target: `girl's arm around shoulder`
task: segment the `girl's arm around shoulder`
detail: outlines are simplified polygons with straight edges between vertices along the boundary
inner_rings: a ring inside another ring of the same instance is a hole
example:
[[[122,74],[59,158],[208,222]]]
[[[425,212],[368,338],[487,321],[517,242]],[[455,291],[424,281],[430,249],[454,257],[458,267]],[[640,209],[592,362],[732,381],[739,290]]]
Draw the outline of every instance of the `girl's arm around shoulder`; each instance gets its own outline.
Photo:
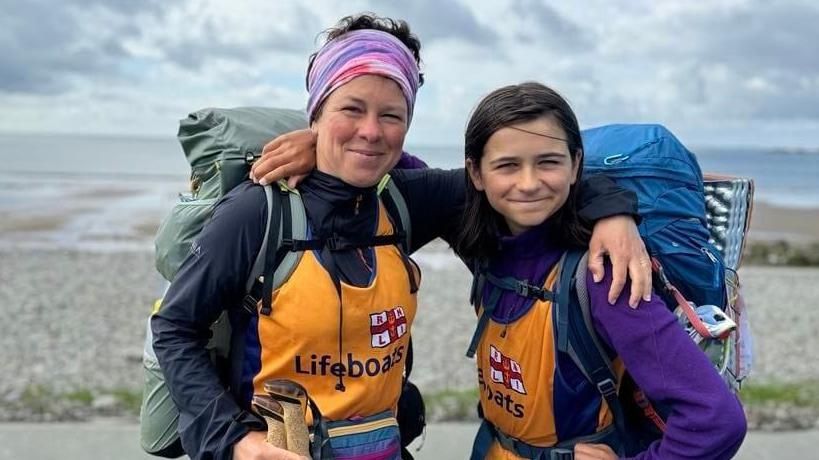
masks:
[[[232,446],[252,428],[263,429],[263,424],[250,413],[243,411],[221,384],[205,346],[209,338],[209,327],[225,309],[236,306],[244,294],[245,283],[262,241],[266,220],[266,201],[262,188],[248,182],[238,186],[221,201],[191,248],[191,252],[181,267],[166,294],[159,311],[152,317],[151,326],[154,338],[154,348],[172,397],[180,411],[179,430],[184,449],[191,458],[229,458]]]
[[[591,306],[591,314],[594,326],[602,340],[620,357],[629,373],[651,401],[672,407],[671,413],[666,421],[667,429],[662,439],[651,444],[648,450],[635,457],[641,459],[727,459],[733,457],[743,440],[747,429],[744,413],[737,397],[733,394],[705,355],[693,342],[678,323],[676,317],[655,293],[649,302],[642,301],[635,310],[627,305],[630,294],[629,282],[613,306],[608,303],[607,294],[611,280],[611,267],[607,264],[605,277],[602,283],[594,283],[587,273],[587,285]]]

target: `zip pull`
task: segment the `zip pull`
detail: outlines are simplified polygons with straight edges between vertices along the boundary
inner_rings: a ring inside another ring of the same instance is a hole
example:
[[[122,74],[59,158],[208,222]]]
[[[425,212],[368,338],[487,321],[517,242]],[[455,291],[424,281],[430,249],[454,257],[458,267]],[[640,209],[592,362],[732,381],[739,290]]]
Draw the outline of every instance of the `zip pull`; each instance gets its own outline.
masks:
[[[363,195],[359,193],[356,198],[355,206],[354,211],[354,215],[358,215],[359,214],[361,202],[363,201]]]
[[[706,247],[702,247],[701,250],[701,252],[707,256],[711,261],[711,262],[715,264],[717,263],[717,259],[716,258]]]
[[[719,275],[720,273],[718,269],[719,264],[717,259],[706,247],[702,247],[701,252],[707,256],[714,266],[712,281],[712,286],[715,287],[719,286]]]
[[[605,158],[603,162],[605,166],[611,166],[616,165],[625,161],[629,159],[631,155],[623,154],[613,154],[615,155],[610,155]]]

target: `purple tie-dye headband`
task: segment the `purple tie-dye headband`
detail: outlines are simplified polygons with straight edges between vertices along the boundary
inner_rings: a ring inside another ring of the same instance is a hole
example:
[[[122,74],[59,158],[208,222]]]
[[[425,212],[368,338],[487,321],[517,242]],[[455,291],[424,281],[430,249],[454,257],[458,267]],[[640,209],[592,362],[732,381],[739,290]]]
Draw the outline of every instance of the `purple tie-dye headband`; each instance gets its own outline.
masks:
[[[362,29],[349,32],[328,42],[319,50],[308,75],[307,84],[308,96],[307,113],[309,120],[313,121],[316,111],[323,101],[336,89],[356,77],[369,74],[383,76],[394,80],[400,87],[406,100],[408,112],[408,126],[412,118],[415,98],[419,85],[419,70],[413,54],[398,38],[386,32],[370,29]]]

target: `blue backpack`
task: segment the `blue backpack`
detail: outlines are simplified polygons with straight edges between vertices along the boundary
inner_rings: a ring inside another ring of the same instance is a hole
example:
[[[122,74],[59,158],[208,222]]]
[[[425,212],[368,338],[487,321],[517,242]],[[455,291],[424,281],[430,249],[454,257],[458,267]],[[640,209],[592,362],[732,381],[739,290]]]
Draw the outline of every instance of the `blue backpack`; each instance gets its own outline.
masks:
[[[738,278],[733,268],[725,264],[721,249],[714,245],[709,225],[713,220],[705,206],[708,201],[702,172],[695,157],[672,133],[661,125],[609,125],[582,131],[585,156],[584,174],[604,174],[621,186],[637,193],[641,222],[638,227],[652,259],[655,290],[678,316],[681,324],[709,357],[731,388],[738,391],[741,379],[731,366],[736,360],[737,323],[739,319],[734,305],[738,297]],[[644,450],[652,441],[661,437],[670,408],[651,403],[627,373],[619,382],[611,366],[611,352],[602,345],[592,325],[586,285],[587,263],[583,251],[571,250],[564,258],[556,292],[556,308],[558,349],[570,354],[587,377],[598,389],[612,411],[615,426],[620,435],[621,446],[629,456]]]
[[[585,155],[584,160],[584,175],[604,174],[622,187],[637,192],[641,220],[639,230],[651,255],[661,262],[668,280],[678,288],[684,297],[698,305],[715,305],[723,309],[726,305],[725,282],[725,266],[720,251],[711,243],[706,214],[703,175],[695,157],[672,133],[662,126],[654,124],[616,124],[586,130],[582,132]],[[667,305],[676,305],[676,300],[667,295],[663,295]]]

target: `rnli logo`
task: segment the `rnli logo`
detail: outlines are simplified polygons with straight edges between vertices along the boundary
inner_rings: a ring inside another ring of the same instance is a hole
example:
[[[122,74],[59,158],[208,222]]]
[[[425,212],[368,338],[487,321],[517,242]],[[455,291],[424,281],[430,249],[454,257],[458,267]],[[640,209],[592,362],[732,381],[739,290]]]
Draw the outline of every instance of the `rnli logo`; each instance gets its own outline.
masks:
[[[518,362],[504,355],[494,346],[490,345],[490,355],[491,379],[493,382],[503,384],[506,389],[510,389],[522,394],[526,394],[522,374],[522,369]]]
[[[390,310],[370,315],[371,325],[370,323],[371,341],[372,348],[383,348],[394,342],[407,333],[408,323],[403,308],[399,306]]]

